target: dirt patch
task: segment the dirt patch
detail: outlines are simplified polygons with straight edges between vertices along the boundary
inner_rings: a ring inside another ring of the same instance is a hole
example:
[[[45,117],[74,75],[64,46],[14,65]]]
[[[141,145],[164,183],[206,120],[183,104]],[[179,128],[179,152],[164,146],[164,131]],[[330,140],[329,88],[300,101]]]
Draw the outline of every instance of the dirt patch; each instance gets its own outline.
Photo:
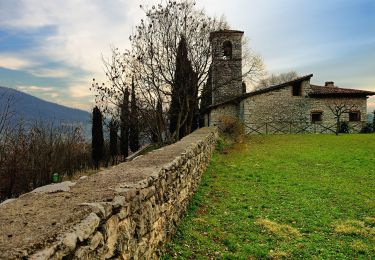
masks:
[[[371,217],[372,218],[365,218],[365,221],[353,220],[348,220],[342,221],[336,224],[335,223],[334,231],[335,233],[340,235],[357,236],[367,237],[368,238],[375,239],[375,228],[371,225],[373,225],[372,221],[375,219]]]
[[[270,250],[270,252],[268,254],[268,258],[271,259],[277,260],[282,259],[288,259],[290,256],[291,255],[287,252],[279,250]]]
[[[270,233],[280,237],[285,238],[291,239],[294,238],[301,237],[301,235],[299,231],[291,226],[284,224],[280,224],[276,222],[266,219],[257,219],[254,223],[260,226]]]
[[[369,248],[366,244],[361,241],[357,240],[354,241],[350,243],[350,247],[355,251],[359,253],[368,253],[369,249]]]

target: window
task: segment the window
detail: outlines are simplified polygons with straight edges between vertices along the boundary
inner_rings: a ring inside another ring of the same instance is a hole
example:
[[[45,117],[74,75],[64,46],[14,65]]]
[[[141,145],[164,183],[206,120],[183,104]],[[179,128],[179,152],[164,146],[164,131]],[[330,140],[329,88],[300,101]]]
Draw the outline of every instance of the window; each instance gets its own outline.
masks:
[[[292,95],[295,96],[302,96],[302,85],[299,83],[292,86]]]
[[[360,121],[361,120],[360,113],[359,111],[353,111],[349,112],[349,121],[352,122]]]
[[[229,41],[225,41],[223,44],[223,59],[227,59],[227,60],[232,58],[232,43]]]
[[[322,116],[323,112],[319,111],[313,111],[315,112],[311,112],[311,121],[312,123],[321,122],[322,120]]]

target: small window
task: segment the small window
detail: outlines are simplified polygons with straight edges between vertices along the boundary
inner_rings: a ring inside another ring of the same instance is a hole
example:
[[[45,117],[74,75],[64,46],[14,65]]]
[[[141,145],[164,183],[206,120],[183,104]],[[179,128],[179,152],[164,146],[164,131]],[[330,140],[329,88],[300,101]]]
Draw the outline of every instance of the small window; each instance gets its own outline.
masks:
[[[223,59],[231,59],[232,57],[232,43],[229,41],[225,41],[223,44]]]
[[[311,121],[312,123],[321,122],[322,120],[322,116],[323,112],[319,111],[315,111],[317,112],[311,112]]]
[[[361,120],[360,113],[359,111],[351,111],[353,112],[349,112],[349,121],[352,122],[356,122]]]
[[[300,84],[297,84],[293,85],[292,91],[292,95],[295,96],[302,96],[302,85]]]

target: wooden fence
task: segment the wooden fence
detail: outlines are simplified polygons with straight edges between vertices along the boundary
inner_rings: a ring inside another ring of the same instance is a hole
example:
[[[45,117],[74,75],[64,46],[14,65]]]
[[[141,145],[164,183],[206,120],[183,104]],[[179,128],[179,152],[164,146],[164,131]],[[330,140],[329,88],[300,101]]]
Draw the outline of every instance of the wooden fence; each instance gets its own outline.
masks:
[[[266,123],[245,123],[245,132],[248,134],[293,134],[316,133],[336,133],[336,123],[323,123],[301,122],[268,122]],[[349,133],[359,133],[366,122],[348,122],[349,129]]]

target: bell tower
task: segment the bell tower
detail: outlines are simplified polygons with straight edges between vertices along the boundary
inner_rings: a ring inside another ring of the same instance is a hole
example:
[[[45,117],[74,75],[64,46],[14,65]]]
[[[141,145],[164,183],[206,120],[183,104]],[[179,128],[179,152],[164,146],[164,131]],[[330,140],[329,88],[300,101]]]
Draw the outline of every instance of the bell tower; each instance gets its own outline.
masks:
[[[242,43],[243,31],[229,30],[221,30],[210,33],[210,40],[212,51],[212,65],[211,70],[212,76],[212,80],[211,84],[212,88],[212,104],[214,105],[231,99],[242,94]]]

